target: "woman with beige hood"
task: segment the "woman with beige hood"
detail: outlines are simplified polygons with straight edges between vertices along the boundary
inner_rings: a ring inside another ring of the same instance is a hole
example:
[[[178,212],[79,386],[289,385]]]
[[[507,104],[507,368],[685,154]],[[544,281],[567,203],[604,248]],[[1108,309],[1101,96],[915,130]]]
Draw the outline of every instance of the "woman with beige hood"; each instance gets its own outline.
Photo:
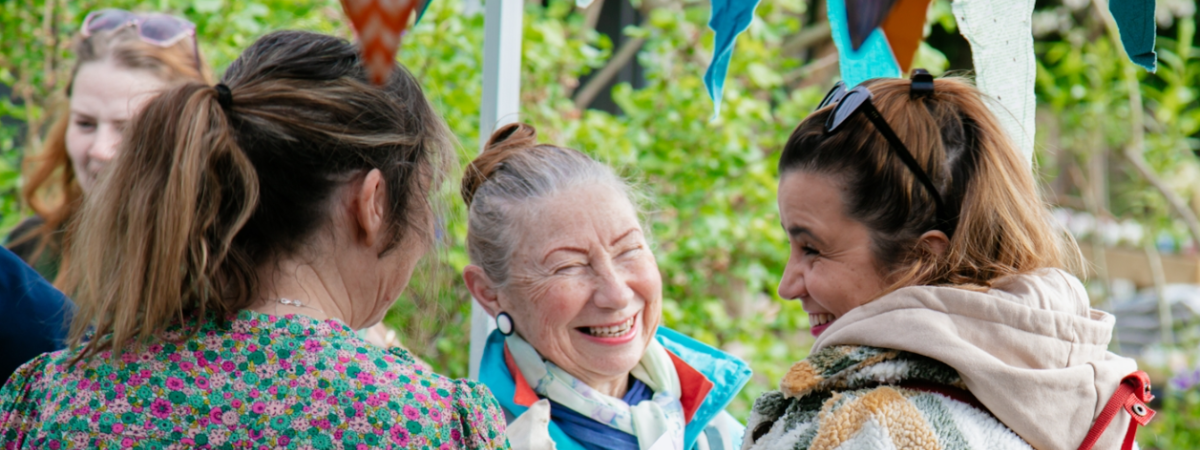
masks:
[[[1138,371],[1134,361],[1107,352],[1114,320],[1110,314],[1091,309],[1083,284],[1066,271],[1082,263],[1074,242],[1052,225],[1029,168],[984,103],[984,96],[964,79],[934,79],[920,69],[912,80],[876,79],[848,91],[838,84],[818,109],[795,129],[780,156],[778,200],[782,224],[789,236],[791,255],[778,289],[781,298],[801,300],[817,338],[810,356],[792,367],[776,390],[756,400],[746,431],[743,449],[1014,449],[1073,450],[1079,448],[1113,449],[1131,446],[1132,423],[1145,423],[1153,413],[1145,407],[1149,389],[1128,376]]]

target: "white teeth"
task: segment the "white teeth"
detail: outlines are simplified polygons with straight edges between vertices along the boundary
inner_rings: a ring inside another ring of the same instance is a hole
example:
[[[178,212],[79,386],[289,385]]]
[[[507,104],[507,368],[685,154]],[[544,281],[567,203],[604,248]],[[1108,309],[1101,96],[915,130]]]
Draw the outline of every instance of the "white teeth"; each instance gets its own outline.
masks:
[[[809,318],[810,326],[814,327],[827,324],[835,320],[834,315],[825,313],[810,313]]]
[[[589,334],[599,337],[619,337],[624,335],[632,329],[636,316],[629,319],[620,325],[603,327],[587,327]]]

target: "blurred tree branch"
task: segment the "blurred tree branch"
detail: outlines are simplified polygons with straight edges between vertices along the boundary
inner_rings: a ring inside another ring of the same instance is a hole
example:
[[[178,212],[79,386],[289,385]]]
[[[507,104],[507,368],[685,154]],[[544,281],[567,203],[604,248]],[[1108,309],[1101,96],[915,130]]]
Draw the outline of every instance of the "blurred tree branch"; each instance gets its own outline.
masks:
[[[626,41],[613,55],[600,71],[578,90],[574,98],[575,107],[581,110],[588,106],[602,90],[637,54],[646,41],[643,36]],[[644,27],[648,21],[643,21],[638,27]]]
[[[783,43],[782,53],[786,55],[792,55],[816,45],[831,38],[830,31],[831,33],[830,25],[827,20],[822,20],[817,23],[797,34]]]

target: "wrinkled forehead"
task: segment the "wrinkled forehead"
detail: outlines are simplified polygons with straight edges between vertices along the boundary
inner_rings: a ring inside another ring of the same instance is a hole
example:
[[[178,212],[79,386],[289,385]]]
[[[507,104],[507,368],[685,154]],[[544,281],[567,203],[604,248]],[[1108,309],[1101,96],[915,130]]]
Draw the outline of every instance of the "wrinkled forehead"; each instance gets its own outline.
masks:
[[[515,253],[540,260],[545,253],[562,246],[569,246],[581,248],[605,248],[632,237],[642,239],[642,231],[636,210],[626,195],[614,187],[601,183],[581,183],[558,192],[551,196],[535,200],[526,205],[518,212],[514,227],[520,241],[515,249]]]

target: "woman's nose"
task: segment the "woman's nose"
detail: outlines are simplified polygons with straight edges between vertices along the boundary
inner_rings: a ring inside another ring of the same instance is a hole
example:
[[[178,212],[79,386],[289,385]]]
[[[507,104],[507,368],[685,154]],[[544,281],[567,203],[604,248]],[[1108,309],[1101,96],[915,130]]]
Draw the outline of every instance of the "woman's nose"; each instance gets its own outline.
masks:
[[[619,270],[610,263],[596,271],[599,285],[595,293],[594,301],[598,307],[617,310],[624,308],[634,300],[635,293],[629,283],[630,275]]]
[[[111,126],[102,126],[92,146],[88,150],[88,155],[89,159],[105,163],[109,162],[115,155],[121,140],[121,130]]]
[[[798,299],[806,297],[808,295],[806,287],[804,270],[801,265],[789,259],[778,286],[778,295],[784,299]]]

